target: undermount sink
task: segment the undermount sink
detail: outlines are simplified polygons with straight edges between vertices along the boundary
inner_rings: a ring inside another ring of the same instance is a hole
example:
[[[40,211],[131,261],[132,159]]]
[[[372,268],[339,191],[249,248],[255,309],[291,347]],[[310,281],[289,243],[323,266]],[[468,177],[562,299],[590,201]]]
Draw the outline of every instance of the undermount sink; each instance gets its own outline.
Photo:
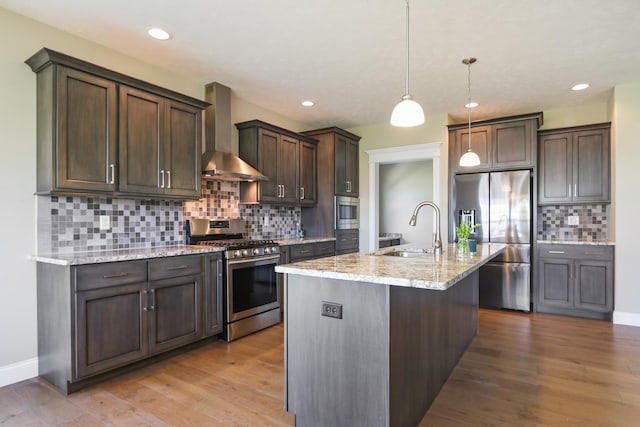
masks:
[[[433,250],[423,249],[416,249],[412,250],[396,250],[380,254],[386,256],[392,256],[409,258],[418,257],[426,257],[433,256],[434,254]]]

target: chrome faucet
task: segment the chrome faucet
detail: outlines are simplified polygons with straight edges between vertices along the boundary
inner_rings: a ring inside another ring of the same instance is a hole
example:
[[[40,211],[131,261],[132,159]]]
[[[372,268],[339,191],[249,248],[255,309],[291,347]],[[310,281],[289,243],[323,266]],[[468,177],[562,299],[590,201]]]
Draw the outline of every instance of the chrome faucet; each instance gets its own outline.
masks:
[[[417,215],[419,211],[422,207],[427,205],[432,207],[434,209],[436,217],[436,229],[434,239],[434,254],[438,255],[442,253],[442,244],[440,230],[440,211],[437,205],[430,201],[423,201],[416,206],[409,222],[409,226],[415,226],[417,221]]]

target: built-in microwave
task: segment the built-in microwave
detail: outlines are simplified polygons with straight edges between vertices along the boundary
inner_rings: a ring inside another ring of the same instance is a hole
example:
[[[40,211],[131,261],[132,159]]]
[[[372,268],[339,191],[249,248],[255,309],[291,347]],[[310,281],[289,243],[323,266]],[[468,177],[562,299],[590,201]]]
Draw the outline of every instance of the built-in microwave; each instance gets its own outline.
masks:
[[[359,199],[357,198],[345,196],[335,196],[335,229],[359,229]]]

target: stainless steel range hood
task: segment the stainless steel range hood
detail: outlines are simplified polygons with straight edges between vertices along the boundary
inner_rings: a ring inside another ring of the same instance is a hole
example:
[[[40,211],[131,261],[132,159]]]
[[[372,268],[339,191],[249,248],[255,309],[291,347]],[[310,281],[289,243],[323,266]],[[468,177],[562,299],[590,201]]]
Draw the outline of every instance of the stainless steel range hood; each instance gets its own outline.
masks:
[[[205,111],[205,152],[202,157],[202,172],[204,178],[231,181],[248,181],[267,180],[268,178],[231,152],[231,126],[230,99],[230,88],[219,83],[214,82],[205,86],[205,100],[211,104]]]

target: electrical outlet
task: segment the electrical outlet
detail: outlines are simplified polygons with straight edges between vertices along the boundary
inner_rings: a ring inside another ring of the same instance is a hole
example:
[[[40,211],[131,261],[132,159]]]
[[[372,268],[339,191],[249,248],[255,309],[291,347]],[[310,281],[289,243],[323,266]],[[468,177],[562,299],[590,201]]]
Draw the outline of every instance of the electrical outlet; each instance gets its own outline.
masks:
[[[99,220],[100,224],[99,226],[100,230],[110,230],[111,226],[110,221],[110,216],[106,215],[100,215]]]
[[[330,317],[340,319],[342,319],[342,304],[335,303],[323,301],[321,306],[322,310],[321,312],[322,316]]]
[[[579,216],[575,216],[575,215],[573,216],[568,216],[568,225],[576,226],[579,225]]]

